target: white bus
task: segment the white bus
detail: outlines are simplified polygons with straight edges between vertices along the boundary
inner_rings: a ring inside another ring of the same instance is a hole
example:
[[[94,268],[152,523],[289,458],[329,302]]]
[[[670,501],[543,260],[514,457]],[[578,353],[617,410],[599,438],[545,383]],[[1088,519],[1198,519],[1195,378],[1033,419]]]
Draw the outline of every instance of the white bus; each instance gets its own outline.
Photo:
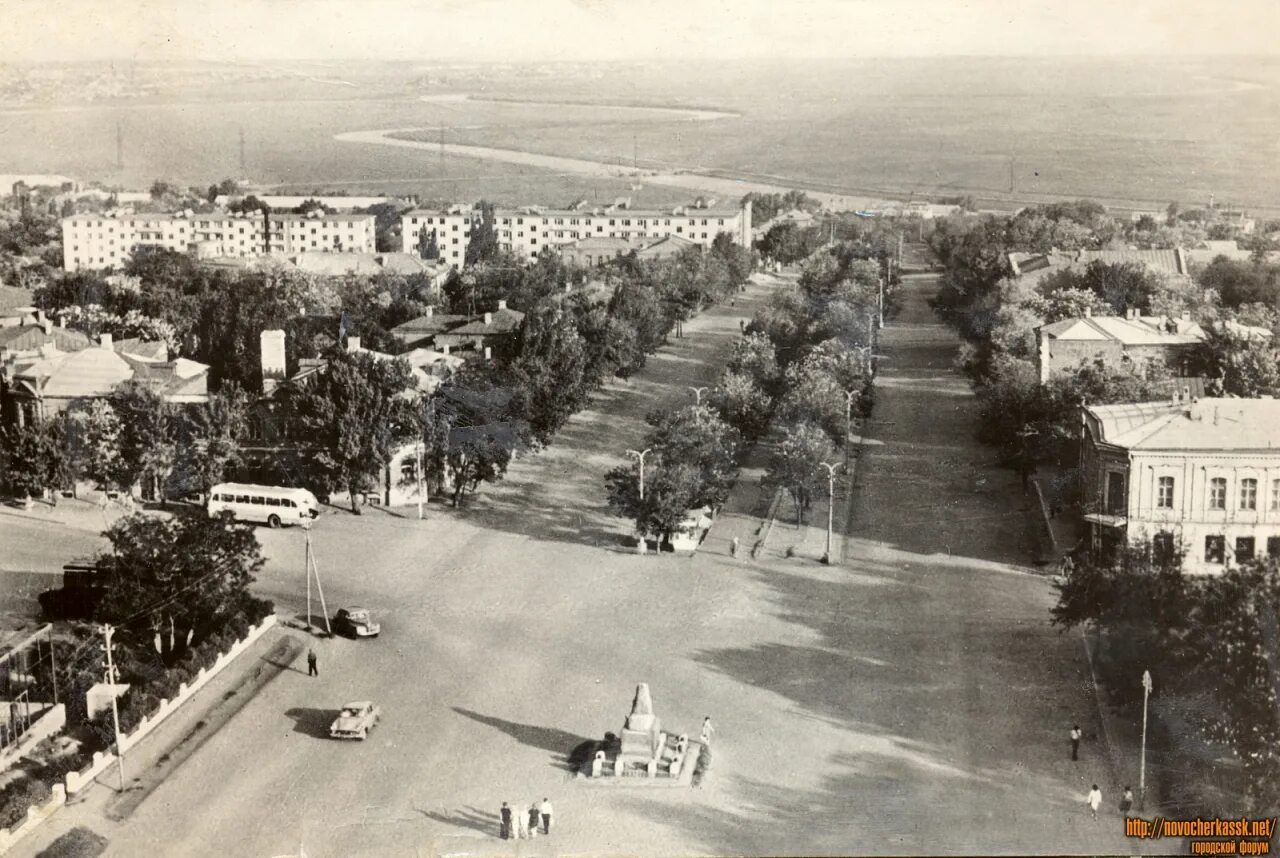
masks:
[[[217,484],[211,489],[207,506],[209,516],[214,517],[225,511],[231,511],[235,520],[264,523],[274,528],[284,525],[300,524],[319,515],[319,505],[315,496],[306,489],[231,483]]]

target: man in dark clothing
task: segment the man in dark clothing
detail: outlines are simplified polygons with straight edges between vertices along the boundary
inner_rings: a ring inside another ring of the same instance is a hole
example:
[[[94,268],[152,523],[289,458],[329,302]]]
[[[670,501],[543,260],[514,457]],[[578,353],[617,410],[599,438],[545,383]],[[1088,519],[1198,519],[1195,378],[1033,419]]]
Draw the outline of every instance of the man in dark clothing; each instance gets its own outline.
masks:
[[[1078,725],[1073,725],[1070,733],[1071,747],[1071,757],[1072,761],[1078,761],[1078,754],[1082,733]]]
[[[308,675],[318,677],[317,658],[314,650],[309,650],[307,658],[308,666]]]
[[[510,839],[512,828],[512,811],[507,802],[503,802],[500,811],[500,829],[502,840]]]

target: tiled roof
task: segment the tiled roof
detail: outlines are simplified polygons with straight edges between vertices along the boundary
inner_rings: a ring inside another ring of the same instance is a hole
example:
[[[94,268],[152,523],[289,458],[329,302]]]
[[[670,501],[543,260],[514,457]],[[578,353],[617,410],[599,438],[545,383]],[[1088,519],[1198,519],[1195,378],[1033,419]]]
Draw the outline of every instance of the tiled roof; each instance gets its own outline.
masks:
[[[448,335],[470,336],[487,335],[509,333],[517,329],[523,320],[525,314],[518,311],[507,309],[500,309],[489,314],[491,320],[487,325],[483,317],[471,321],[461,326],[448,331]]]
[[[1089,407],[1088,411],[1098,422],[1104,442],[1126,449],[1157,450],[1275,450],[1280,456],[1280,400],[1267,399],[1204,398],[1187,403],[1162,402]]]
[[[681,236],[669,235],[645,246],[637,251],[637,257],[675,255],[690,247],[696,247],[696,243]]]
[[[399,325],[392,329],[391,333],[399,337],[408,338],[423,337],[442,332],[467,322],[469,317],[462,315],[455,315],[439,313],[434,313],[430,315],[424,315]]]
[[[16,379],[30,381],[43,396],[65,398],[100,397],[109,395],[116,385],[133,377],[135,371],[128,360],[111,350],[97,347],[70,353],[58,352],[39,359],[16,370],[14,374]]]
[[[62,352],[72,352],[87,348],[92,344],[89,338],[79,331],[53,326],[47,334],[39,325],[23,325],[12,327],[0,328],[0,349],[16,352],[29,351],[36,351],[46,345],[53,344]]]
[[[1044,326],[1040,329],[1058,341],[1108,341],[1127,346],[1140,345],[1188,345],[1200,342],[1204,339],[1204,330],[1197,324],[1187,320],[1156,317],[1083,316],[1066,319]]]

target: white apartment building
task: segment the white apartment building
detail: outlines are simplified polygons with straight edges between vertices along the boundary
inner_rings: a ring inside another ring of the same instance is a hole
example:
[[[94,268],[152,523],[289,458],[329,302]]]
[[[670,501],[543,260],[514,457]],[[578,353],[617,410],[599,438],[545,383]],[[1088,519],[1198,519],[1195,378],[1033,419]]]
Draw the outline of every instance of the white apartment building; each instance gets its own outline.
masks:
[[[640,242],[676,236],[709,248],[719,234],[727,233],[742,247],[751,247],[751,205],[748,201],[742,208],[685,206],[664,210],[632,209],[620,206],[552,210],[535,207],[494,210],[494,226],[500,247],[528,259],[536,259],[541,251],[587,238],[621,238]],[[434,232],[444,261],[459,268],[463,267],[467,245],[472,229],[482,221],[480,210],[455,208],[444,211],[413,210],[402,215],[402,237],[404,252],[416,252],[423,234]]]
[[[1141,542],[1185,551],[1183,571],[1194,574],[1219,574],[1227,567],[1261,555],[1280,556],[1280,400],[1207,398],[1197,400],[1188,398],[1164,402],[1095,406],[1084,408],[1082,463],[1084,519],[1089,529],[1091,548],[1104,554],[1126,543]]]
[[[78,214],[62,220],[65,271],[122,267],[137,247],[152,246],[204,257],[247,257],[308,252],[350,252],[371,253],[375,251],[375,216],[352,214],[269,214],[238,215],[225,213],[194,214],[118,213],[103,215]]]

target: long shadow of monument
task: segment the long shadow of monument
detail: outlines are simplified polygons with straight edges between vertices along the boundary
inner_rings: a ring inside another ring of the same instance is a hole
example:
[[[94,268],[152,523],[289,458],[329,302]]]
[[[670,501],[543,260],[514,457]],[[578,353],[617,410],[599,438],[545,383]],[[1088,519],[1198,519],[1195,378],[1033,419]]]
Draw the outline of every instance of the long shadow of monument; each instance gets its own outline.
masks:
[[[591,740],[571,732],[552,727],[524,724],[481,714],[455,705],[454,711],[461,715],[505,733],[523,744],[553,753],[556,757],[555,761],[558,766],[568,769],[574,768],[574,758],[579,752],[580,747],[590,744]]]

